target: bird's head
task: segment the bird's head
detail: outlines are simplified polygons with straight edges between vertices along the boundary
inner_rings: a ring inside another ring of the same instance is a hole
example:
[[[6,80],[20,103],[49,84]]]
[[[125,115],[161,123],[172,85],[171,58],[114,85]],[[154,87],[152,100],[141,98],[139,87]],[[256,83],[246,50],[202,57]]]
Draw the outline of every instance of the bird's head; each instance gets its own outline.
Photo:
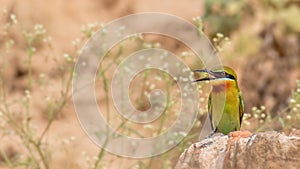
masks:
[[[218,66],[220,67],[216,67],[211,70],[207,69],[201,69],[192,71],[195,72],[202,72],[207,74],[210,76],[195,80],[194,82],[205,81],[210,81],[213,86],[213,87],[222,86],[226,85],[226,88],[228,88],[234,85],[237,87],[237,76],[234,70],[231,68],[227,66]]]

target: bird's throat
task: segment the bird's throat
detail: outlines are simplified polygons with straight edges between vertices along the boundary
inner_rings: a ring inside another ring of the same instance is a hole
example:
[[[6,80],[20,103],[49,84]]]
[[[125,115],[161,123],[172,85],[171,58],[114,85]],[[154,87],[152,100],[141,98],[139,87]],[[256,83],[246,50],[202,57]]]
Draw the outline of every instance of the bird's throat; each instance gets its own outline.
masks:
[[[217,93],[224,92],[230,90],[233,86],[234,81],[222,81],[218,82],[214,84],[213,85],[212,92]]]

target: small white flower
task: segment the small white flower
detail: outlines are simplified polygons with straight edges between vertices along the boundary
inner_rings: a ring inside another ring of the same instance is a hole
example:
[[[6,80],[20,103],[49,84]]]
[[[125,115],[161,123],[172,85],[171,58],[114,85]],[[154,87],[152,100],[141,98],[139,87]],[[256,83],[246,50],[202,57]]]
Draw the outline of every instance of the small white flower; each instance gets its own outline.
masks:
[[[18,23],[17,18],[15,14],[11,14],[10,17],[11,20],[13,24],[17,24]]]
[[[81,64],[84,68],[87,64],[86,62],[82,62]]]
[[[153,90],[155,88],[155,84],[151,84],[149,88],[151,89],[149,90]]]
[[[188,78],[182,78],[183,83],[184,82],[187,82],[188,80]]]
[[[175,144],[174,143],[174,141],[173,140],[169,140],[168,144],[171,145]]]
[[[65,61],[70,62],[73,60],[71,56],[69,54],[65,53],[64,55],[63,53],[63,57],[67,60]]]
[[[71,143],[70,142],[68,139],[64,139],[63,142],[63,143],[67,145]]]
[[[75,136],[71,136],[70,139],[72,141],[73,141],[77,138]]]
[[[166,63],[162,66],[165,68],[167,68],[169,65],[169,63]]]
[[[244,124],[248,126],[250,126],[250,122],[246,120],[247,121],[243,121]]]
[[[144,91],[144,95],[147,97],[150,97],[150,94],[146,91]]]
[[[35,26],[34,24],[34,30],[39,30],[43,28],[44,27],[40,24],[36,24]]]
[[[188,56],[188,52],[185,51],[180,54],[184,57]]]
[[[180,131],[179,134],[185,137],[187,134],[188,133]]]
[[[200,102],[204,102],[205,100],[202,96],[200,99]]]
[[[26,95],[30,95],[30,91],[29,90],[25,90],[25,93]]]
[[[145,124],[147,125],[143,125],[143,128],[148,129],[153,129],[154,127],[154,126],[150,124]]]
[[[83,152],[82,150],[81,155],[86,156],[87,154],[84,150]]]
[[[125,26],[120,26],[119,29],[121,31],[125,30]]]
[[[3,14],[6,14],[7,12],[7,8],[5,6],[2,11]]]
[[[181,70],[183,71],[181,72],[187,72],[191,70],[189,68],[185,68]]]
[[[144,55],[140,55],[139,58],[139,60],[144,60],[145,58],[145,56]]]
[[[52,41],[52,37],[51,36],[47,36],[49,37],[43,38],[43,42],[46,43],[50,43],[48,42]]]
[[[155,76],[154,79],[158,81],[161,81],[163,79],[159,76]]]
[[[225,36],[221,33],[218,33],[215,35],[219,38],[223,38]]]
[[[296,100],[294,99],[290,99],[290,103],[296,103]]]
[[[124,69],[126,72],[130,72],[131,71],[129,67],[127,66],[125,66]]]
[[[154,48],[160,48],[161,46],[161,44],[157,42],[158,43],[154,43],[153,47],[154,45]]]
[[[145,43],[142,45],[146,48],[152,48],[152,45],[148,43]]]
[[[39,75],[40,78],[44,78],[45,76],[46,75],[42,73]]]
[[[32,52],[36,52],[36,48],[35,47],[31,47],[31,50]]]
[[[72,45],[77,46],[79,45],[80,41],[79,37],[78,39],[77,37],[76,39],[72,41]]]

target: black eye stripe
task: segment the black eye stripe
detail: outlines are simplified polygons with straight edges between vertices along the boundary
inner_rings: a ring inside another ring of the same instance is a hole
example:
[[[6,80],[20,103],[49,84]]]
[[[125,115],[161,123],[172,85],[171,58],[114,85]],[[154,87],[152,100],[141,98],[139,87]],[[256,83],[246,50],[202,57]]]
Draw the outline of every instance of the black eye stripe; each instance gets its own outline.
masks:
[[[234,80],[235,80],[235,77],[232,75],[225,72],[226,79],[227,78]]]
[[[233,80],[237,80],[236,79],[233,75],[226,73],[228,72],[222,71],[218,71],[216,72],[212,72],[213,75],[217,78],[225,78],[223,77],[228,78]]]

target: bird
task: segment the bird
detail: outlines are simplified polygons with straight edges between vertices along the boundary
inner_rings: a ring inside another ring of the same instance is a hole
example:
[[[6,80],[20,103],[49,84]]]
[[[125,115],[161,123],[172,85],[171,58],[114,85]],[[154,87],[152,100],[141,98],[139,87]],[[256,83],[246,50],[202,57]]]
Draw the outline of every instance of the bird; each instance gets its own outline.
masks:
[[[238,85],[237,76],[235,72],[231,67],[227,66],[218,66],[210,70],[206,69],[193,70],[193,72],[202,72],[208,74],[209,76],[193,81],[195,82],[210,81],[212,88],[209,95],[208,102],[208,110],[211,127],[214,133],[219,132],[217,133],[222,133],[226,135],[230,133],[230,132],[239,131],[241,127],[244,110],[244,104],[243,97]]]

